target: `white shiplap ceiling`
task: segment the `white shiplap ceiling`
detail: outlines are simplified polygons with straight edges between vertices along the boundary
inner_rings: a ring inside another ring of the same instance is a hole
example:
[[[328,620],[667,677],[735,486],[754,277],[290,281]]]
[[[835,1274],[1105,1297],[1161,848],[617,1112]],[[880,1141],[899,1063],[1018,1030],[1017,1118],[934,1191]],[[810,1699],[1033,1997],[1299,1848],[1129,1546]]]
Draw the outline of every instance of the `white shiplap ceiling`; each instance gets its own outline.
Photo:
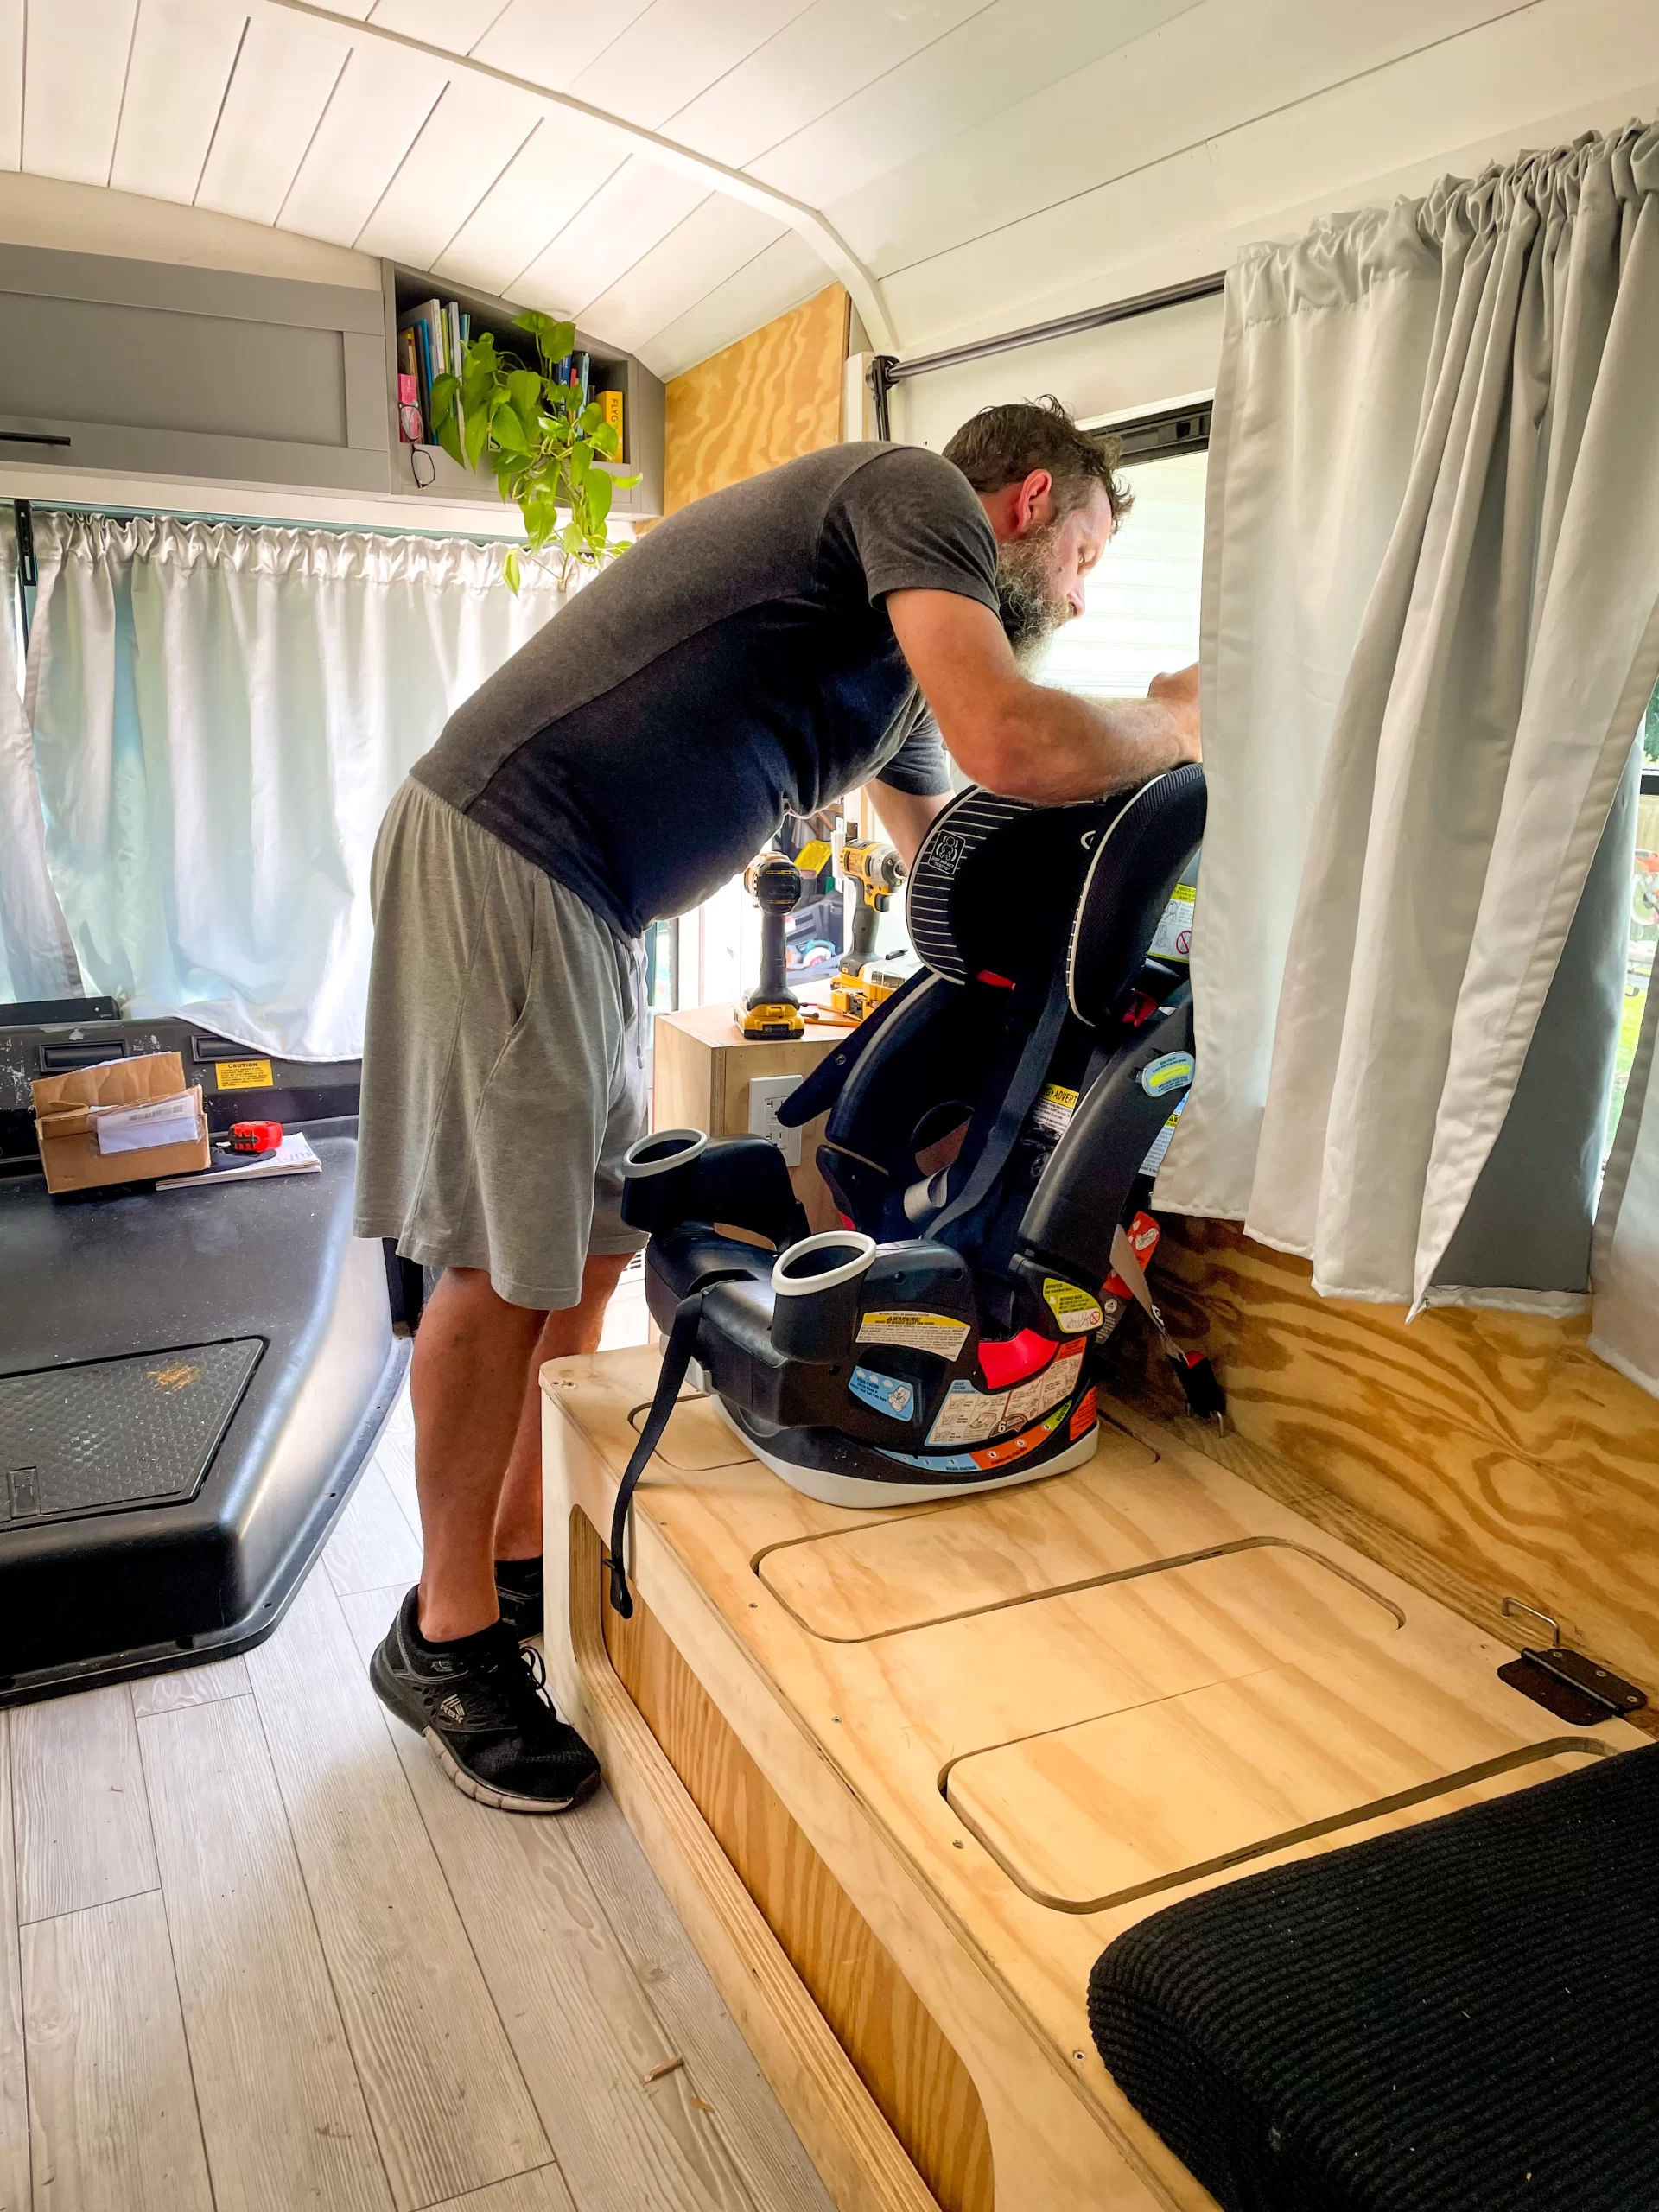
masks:
[[[842,275],[874,332],[908,353],[1224,265],[1241,241],[1459,156],[1513,153],[1537,128],[1652,111],[1659,83],[1659,6],[1652,0],[1389,0],[1380,8],[1300,0],[0,0],[0,166],[192,206],[409,263],[452,282],[565,312],[669,376]]]

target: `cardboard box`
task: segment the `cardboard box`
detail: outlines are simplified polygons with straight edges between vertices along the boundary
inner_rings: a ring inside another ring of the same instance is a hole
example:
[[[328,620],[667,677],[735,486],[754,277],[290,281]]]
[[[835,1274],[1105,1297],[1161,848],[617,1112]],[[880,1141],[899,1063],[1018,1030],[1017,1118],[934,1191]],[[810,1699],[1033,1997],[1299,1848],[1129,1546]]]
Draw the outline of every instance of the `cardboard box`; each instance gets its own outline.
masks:
[[[162,1052],[110,1062],[38,1079],[32,1084],[36,1130],[48,1191],[57,1193],[106,1186],[207,1169],[212,1159],[200,1084],[190,1088],[198,1127],[197,1139],[105,1155],[99,1150],[92,1107],[142,1105],[178,1096],[186,1090],[181,1058],[177,1052]]]

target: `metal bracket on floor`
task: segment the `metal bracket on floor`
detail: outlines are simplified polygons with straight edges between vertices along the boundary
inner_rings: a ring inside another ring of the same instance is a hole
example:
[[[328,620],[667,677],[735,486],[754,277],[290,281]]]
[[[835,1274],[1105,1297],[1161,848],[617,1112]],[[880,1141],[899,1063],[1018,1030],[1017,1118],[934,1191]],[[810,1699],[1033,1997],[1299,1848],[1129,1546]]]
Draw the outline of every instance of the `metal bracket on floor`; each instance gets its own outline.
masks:
[[[1498,1677],[1569,1725],[1590,1727],[1644,1708],[1649,1700],[1641,1689],[1562,1643],[1559,1624],[1553,1618],[1508,1595],[1502,1603],[1505,1616],[1525,1615],[1546,1626],[1550,1637],[1548,1645],[1523,1648],[1518,1658],[1497,1669]]]

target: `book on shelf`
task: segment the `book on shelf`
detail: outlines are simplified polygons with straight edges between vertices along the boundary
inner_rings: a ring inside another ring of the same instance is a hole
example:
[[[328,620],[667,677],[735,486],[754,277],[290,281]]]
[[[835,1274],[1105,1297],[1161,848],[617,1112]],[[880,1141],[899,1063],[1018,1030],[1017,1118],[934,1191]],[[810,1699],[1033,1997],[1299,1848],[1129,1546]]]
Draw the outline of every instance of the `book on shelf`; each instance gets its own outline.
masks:
[[[400,372],[415,376],[420,422],[420,434],[410,442],[433,445],[438,442],[433,425],[431,397],[434,382],[443,374],[461,375],[464,351],[470,335],[470,315],[461,311],[456,301],[441,302],[434,297],[407,311],[407,321],[399,327]],[[458,427],[464,438],[464,421],[458,420]]]
[[[616,432],[618,440],[617,455],[620,459],[623,451],[624,412],[622,391],[613,388],[607,388],[594,394],[594,397],[603,408],[603,421]]]
[[[413,445],[425,443],[423,417],[420,404],[418,380],[415,375],[401,371],[398,376],[398,410],[400,438],[403,442]]]

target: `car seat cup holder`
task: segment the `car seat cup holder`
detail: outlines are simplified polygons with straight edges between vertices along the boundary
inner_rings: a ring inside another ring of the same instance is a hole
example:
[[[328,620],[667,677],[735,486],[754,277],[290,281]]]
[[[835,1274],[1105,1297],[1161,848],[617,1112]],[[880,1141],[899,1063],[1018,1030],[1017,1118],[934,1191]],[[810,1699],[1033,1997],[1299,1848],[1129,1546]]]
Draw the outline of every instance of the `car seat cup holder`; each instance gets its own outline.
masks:
[[[821,1365],[834,1365],[849,1356],[852,1348],[863,1280],[876,1253],[875,1239],[860,1232],[839,1229],[812,1235],[792,1245],[777,1259],[771,1274],[773,1304],[770,1332],[772,1347],[783,1356]]]
[[[698,1162],[709,1146],[707,1132],[685,1128],[652,1132],[629,1147],[620,1167],[625,1192],[626,1217],[631,1224],[652,1232],[684,1219],[694,1204]]]

